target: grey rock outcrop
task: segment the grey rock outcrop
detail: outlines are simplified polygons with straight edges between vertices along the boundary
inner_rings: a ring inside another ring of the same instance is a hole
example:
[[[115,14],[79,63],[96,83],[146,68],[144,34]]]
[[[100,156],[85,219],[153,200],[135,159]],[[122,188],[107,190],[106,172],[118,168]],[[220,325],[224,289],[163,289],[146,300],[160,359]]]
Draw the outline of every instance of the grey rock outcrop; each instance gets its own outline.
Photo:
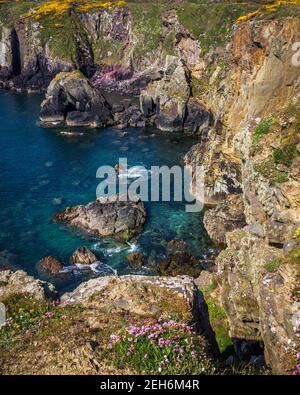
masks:
[[[146,220],[146,213],[143,202],[137,199],[130,201],[120,201],[115,197],[110,198],[104,198],[88,204],[65,208],[67,209],[54,215],[54,219],[58,222],[78,228],[84,231],[97,236],[102,237],[112,236],[123,241],[128,241],[136,236],[143,226]]]
[[[72,255],[69,260],[70,265],[76,264],[89,265],[94,263],[98,261],[98,260],[95,254],[88,248],[84,246],[77,248],[76,250]]]
[[[47,282],[35,279],[27,274],[23,271],[18,271],[14,272],[10,271],[2,271],[0,274],[0,300],[3,300],[11,295],[20,294],[25,295],[29,295],[36,299],[41,300],[52,299],[56,297],[57,295],[56,291],[53,285]]]
[[[287,374],[293,370],[296,362],[296,355],[300,346],[300,306],[298,293],[300,281],[299,262],[299,246],[286,255],[280,249],[268,246],[264,239],[256,236],[244,230],[237,230],[227,234],[227,249],[222,252],[216,260],[218,269],[217,274],[221,292],[221,302],[226,311],[230,327],[230,335],[238,341],[247,340],[263,341],[264,345],[266,363],[271,366],[274,373]]]
[[[244,209],[243,200],[240,195],[229,195],[226,200],[218,205],[213,209],[206,211],[204,217],[204,225],[210,237],[216,244],[225,245],[226,243],[226,233],[232,231],[232,230],[241,228],[246,225],[244,213]]]
[[[48,88],[46,97],[41,106],[40,119],[43,125],[61,123],[65,121],[67,125],[72,126],[102,127],[113,124],[113,120],[109,104],[97,89],[93,87],[80,71],[74,71],[72,72],[60,73],[53,79]]]
[[[208,111],[195,100],[191,98],[190,76],[187,68],[181,59],[175,56],[167,56],[166,59],[162,79],[149,84],[147,88],[141,92],[140,99],[140,106],[143,113],[146,117],[152,117],[152,121],[161,131],[180,132],[185,131],[189,133],[201,133],[212,125],[212,117],[209,111]]]

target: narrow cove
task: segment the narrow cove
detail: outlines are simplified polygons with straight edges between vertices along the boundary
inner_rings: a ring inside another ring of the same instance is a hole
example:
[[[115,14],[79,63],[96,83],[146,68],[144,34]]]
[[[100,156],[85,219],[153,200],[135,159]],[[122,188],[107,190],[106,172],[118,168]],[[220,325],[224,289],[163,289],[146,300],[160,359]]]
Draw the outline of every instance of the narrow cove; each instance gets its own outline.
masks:
[[[182,157],[197,140],[196,138],[161,132],[151,128],[127,128],[125,133],[117,129],[74,129],[78,136],[70,136],[69,130],[62,127],[48,129],[39,127],[38,118],[41,96],[22,95],[3,91],[0,94],[0,123],[1,173],[0,196],[1,204],[0,221],[2,225],[0,237],[0,252],[20,268],[38,277],[36,265],[39,260],[48,255],[56,256],[66,263],[75,249],[83,245],[87,246],[97,255],[98,259],[121,274],[154,274],[146,264],[143,268],[133,269],[127,261],[127,255],[132,251],[142,251],[147,258],[155,258],[164,256],[166,243],[173,239],[187,241],[191,253],[200,259],[209,247],[209,241],[202,224],[202,213],[186,213],[184,203],[170,202],[146,203],[147,215],[147,223],[138,239],[129,245],[123,244],[110,239],[99,239],[87,236],[58,225],[51,219],[54,213],[68,206],[87,203],[95,200],[98,181],[96,177],[97,167],[104,165],[116,166],[120,157],[127,158],[129,166],[172,166],[182,164]],[[60,282],[57,286],[63,288],[73,286],[86,279],[81,272],[71,280]]]

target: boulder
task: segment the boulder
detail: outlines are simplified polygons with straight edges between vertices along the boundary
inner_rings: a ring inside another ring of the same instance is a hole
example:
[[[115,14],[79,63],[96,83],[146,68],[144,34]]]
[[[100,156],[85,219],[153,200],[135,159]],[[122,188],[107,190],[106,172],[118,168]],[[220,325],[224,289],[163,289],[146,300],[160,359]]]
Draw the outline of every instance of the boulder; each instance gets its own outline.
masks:
[[[63,269],[64,266],[63,263],[56,258],[52,256],[48,256],[40,260],[37,266],[38,270],[41,270],[50,274],[56,275],[60,273]]]
[[[130,106],[122,111],[120,111],[117,107],[117,111],[113,114],[114,118],[114,122],[115,126],[121,129],[123,129],[129,126],[132,127],[144,127],[146,122],[145,117],[142,113],[139,107],[135,105],[130,105]]]
[[[156,265],[156,269],[160,275],[173,276],[182,275],[186,274],[195,278],[198,277],[202,269],[198,259],[197,259],[188,252],[188,248],[185,242],[181,241],[173,240],[167,244],[166,251],[167,255],[166,258],[159,260]]]
[[[70,264],[73,265],[75,264],[88,265],[92,264],[98,261],[98,260],[94,253],[84,246],[77,248],[76,250],[72,255],[69,260]]]
[[[57,297],[57,293],[53,285],[47,282],[35,279],[31,276],[27,275],[24,271],[19,271],[13,272],[8,270],[0,272],[0,300],[4,300],[11,295],[20,294],[29,295],[39,300],[45,300],[49,298],[52,299]]]
[[[102,198],[88,204],[71,207],[67,207],[65,210],[54,215],[54,218],[57,222],[77,228],[96,236],[103,237],[112,236],[123,241],[128,241],[136,236],[143,226],[146,220],[146,213],[143,202],[138,199],[127,201],[120,201],[117,196],[107,198]]]
[[[129,254],[127,257],[127,259],[130,265],[135,269],[137,269],[144,265],[145,258],[144,254],[140,252],[136,252]]]
[[[65,72],[60,73],[53,79],[48,88],[45,99],[41,104],[40,119],[43,124],[47,124],[60,123],[66,121],[69,126],[80,126],[101,127],[111,125],[113,120],[112,118],[110,106],[100,92],[90,84],[87,78],[79,71]]]

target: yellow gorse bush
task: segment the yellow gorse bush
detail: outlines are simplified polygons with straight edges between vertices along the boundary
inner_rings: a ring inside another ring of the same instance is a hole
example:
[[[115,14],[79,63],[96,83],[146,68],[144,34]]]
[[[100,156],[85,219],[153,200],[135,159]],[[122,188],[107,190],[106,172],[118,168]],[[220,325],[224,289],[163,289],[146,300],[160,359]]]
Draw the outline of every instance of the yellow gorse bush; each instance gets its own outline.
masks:
[[[300,228],[298,228],[295,233],[293,237],[295,239],[300,238]]]
[[[300,4],[300,0],[288,0],[290,1],[282,0],[276,0],[270,4],[264,5],[257,10],[255,11],[242,16],[237,19],[236,23],[241,23],[249,20],[257,16],[260,16],[268,13],[272,13],[277,11],[280,6],[285,5],[295,5]]]
[[[61,1],[48,1],[41,4],[35,7],[28,12],[24,17],[32,17],[37,20],[45,16],[49,16],[60,17],[64,15],[72,9],[77,10],[81,12],[85,12],[94,9],[108,8],[122,6],[127,3],[124,1],[105,1],[69,0],[63,0]]]

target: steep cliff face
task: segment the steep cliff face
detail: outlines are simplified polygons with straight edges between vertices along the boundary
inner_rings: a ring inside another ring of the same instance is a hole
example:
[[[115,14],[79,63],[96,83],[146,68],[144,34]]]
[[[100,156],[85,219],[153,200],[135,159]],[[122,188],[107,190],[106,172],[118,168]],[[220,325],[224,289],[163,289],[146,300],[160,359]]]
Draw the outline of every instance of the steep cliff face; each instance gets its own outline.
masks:
[[[109,6],[91,7],[86,0],[80,7],[76,2],[68,2],[62,13],[46,13],[35,3],[24,1],[20,7],[14,3],[0,5],[0,74],[3,87],[44,90],[57,72],[77,69],[91,81],[83,80],[92,96],[97,88],[140,96],[140,109],[135,107],[110,109],[109,122],[95,123],[94,113],[92,119],[84,119],[84,125],[144,126],[150,124],[166,131],[183,131],[199,134],[199,142],[186,155],[185,162],[193,166],[203,165],[205,173],[205,203],[214,208],[205,213],[204,223],[213,241],[227,247],[217,259],[218,280],[221,296],[238,353],[242,355],[241,340],[253,340],[264,341],[266,362],[278,373],[288,373],[294,368],[296,352],[300,349],[299,265],[300,187],[300,67],[291,61],[295,55],[294,44],[300,41],[299,1],[277,6],[265,14],[263,9],[255,14],[255,20],[244,14],[256,10],[258,5],[251,2],[238,4],[203,4],[196,1],[160,2],[153,4],[135,1],[117,2]],[[86,111],[80,107],[80,99],[71,104],[71,111],[81,111],[80,122]],[[55,79],[50,87],[62,86]],[[64,120],[68,115],[63,112],[58,120]],[[53,104],[49,96],[44,104]],[[69,111],[70,100],[65,100],[66,107]],[[240,24],[234,23],[241,14]],[[68,89],[63,95],[68,98]]]
[[[206,175],[206,203],[218,206],[205,214],[204,223],[212,238],[218,243],[225,242],[227,249],[217,258],[218,276],[221,291],[221,301],[228,315],[232,338],[236,338],[237,349],[241,339],[264,341],[266,359],[276,373],[288,372],[293,368],[300,339],[298,290],[299,286],[299,245],[295,234],[300,225],[299,206],[299,141],[299,97],[300,69],[292,63],[293,55],[293,43],[300,41],[300,23],[298,18],[287,18],[283,20],[262,21],[242,24],[235,30],[231,44],[222,52],[218,53],[218,62],[211,58],[198,65],[194,71],[194,87],[198,100],[211,110],[217,122],[207,135],[201,135],[201,142],[186,155],[186,163],[204,166]],[[244,228],[229,233],[234,228]]]
[[[0,17],[1,57],[6,59],[0,63],[2,80],[10,80],[9,86],[26,89],[45,89],[49,83],[49,79],[59,72],[77,68],[90,78],[94,74],[94,83],[106,89],[127,91],[136,94],[150,82],[160,77],[158,72],[164,67],[166,55],[176,55],[184,61],[189,69],[198,63],[200,55],[207,52],[211,46],[219,45],[229,38],[232,25],[238,17],[254,7],[248,4],[211,4],[210,7],[197,1],[178,1],[171,3],[163,0],[153,3],[136,0],[103,2],[85,0],[81,2],[64,0],[59,3],[51,0],[45,2],[22,1],[5,1],[0,4]],[[20,71],[13,70],[13,52],[20,60]],[[14,51],[12,41],[17,43],[18,50]],[[194,15],[199,19],[199,24],[194,23]],[[211,26],[206,23],[208,17],[211,21]],[[15,40],[11,40],[12,34],[16,35]]]

